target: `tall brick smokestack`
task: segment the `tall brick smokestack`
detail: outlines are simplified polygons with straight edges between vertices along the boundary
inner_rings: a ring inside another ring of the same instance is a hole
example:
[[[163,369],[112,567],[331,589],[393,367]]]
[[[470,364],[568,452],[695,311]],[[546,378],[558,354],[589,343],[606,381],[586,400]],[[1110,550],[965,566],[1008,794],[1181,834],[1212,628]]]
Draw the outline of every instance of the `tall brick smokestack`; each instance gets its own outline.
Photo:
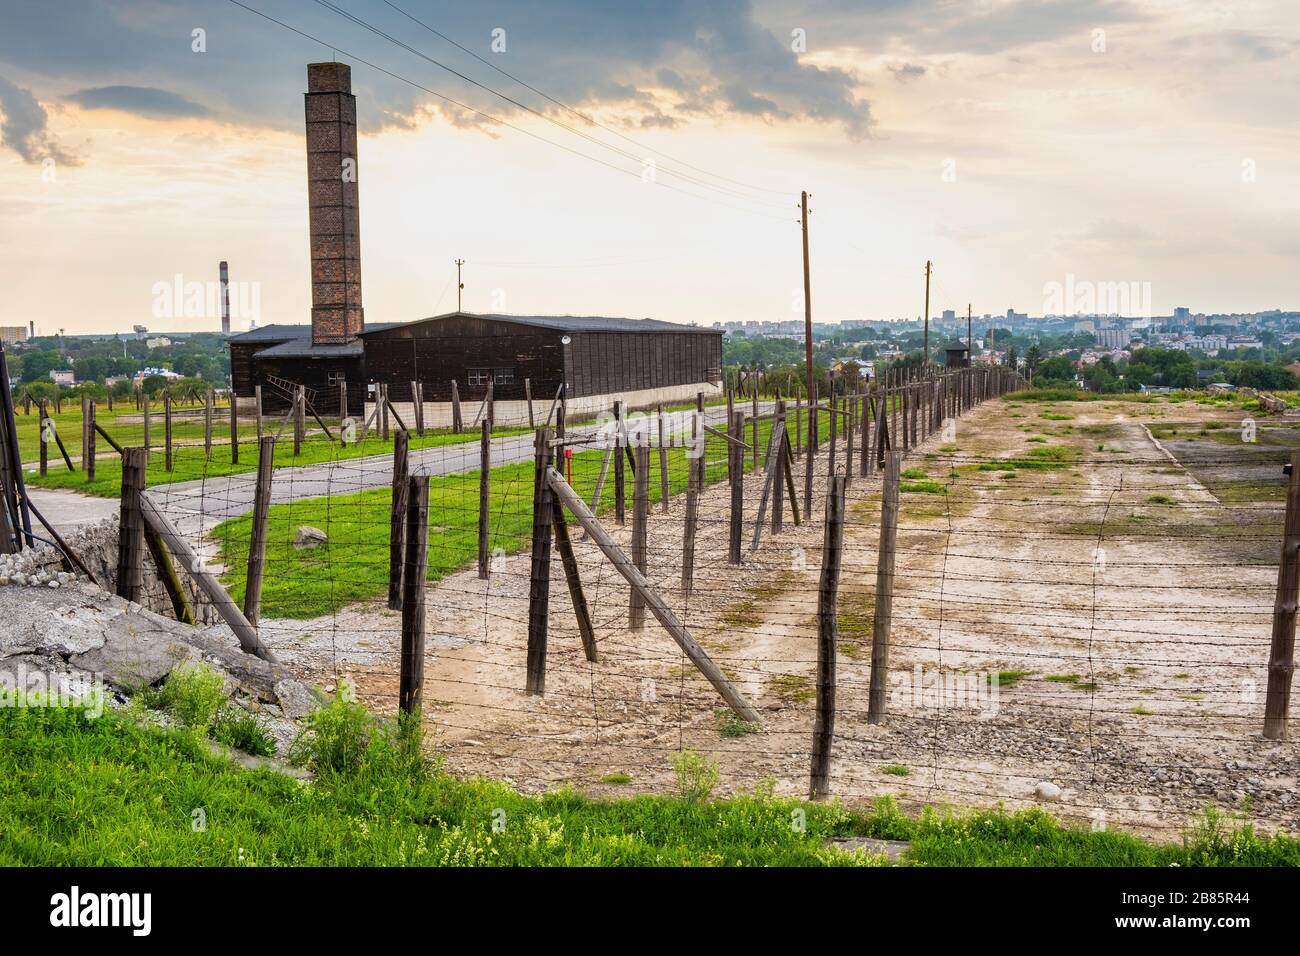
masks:
[[[357,162],[356,102],[350,86],[350,67],[340,62],[308,64],[308,89],[305,98],[312,292],[312,338],[314,344],[338,344],[352,341],[365,327],[361,293]]]
[[[229,336],[230,328],[229,288],[228,269],[227,261],[220,261],[219,266],[219,274],[221,298],[221,332]]]

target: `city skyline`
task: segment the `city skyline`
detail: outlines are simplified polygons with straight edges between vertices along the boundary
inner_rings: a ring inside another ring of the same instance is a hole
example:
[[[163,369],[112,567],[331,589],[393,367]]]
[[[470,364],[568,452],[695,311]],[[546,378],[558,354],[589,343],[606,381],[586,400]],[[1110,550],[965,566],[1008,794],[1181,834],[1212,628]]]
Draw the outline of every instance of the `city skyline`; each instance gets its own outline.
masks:
[[[922,313],[925,259],[936,262],[930,312],[1042,313],[1051,283],[1146,284],[1152,312],[1244,313],[1298,307],[1290,280],[1300,202],[1294,88],[1300,36],[1277,2],[1227,8],[1199,3],[876,3],[851,12],[832,3],[659,5],[649,12],[496,3],[466,11],[402,3],[203,2],[172,4],[85,3],[74,19],[35,3],[12,3],[14,28],[1,37],[0,249],[13,277],[0,325],[36,324],[38,332],[99,333],[143,324],[162,332],[219,328],[219,316],[155,315],[161,285],[216,282],[218,260],[228,260],[235,289],[255,290],[259,324],[308,322],[310,301],[302,121],[303,65],[333,56],[352,64],[360,127],[361,240],[368,322],[405,321],[455,308],[455,259],[464,258],[467,311],[645,316],[700,324],[803,316],[797,199],[809,188],[814,321],[913,319]],[[326,41],[317,44],[253,11]],[[450,106],[434,90],[481,113]]]

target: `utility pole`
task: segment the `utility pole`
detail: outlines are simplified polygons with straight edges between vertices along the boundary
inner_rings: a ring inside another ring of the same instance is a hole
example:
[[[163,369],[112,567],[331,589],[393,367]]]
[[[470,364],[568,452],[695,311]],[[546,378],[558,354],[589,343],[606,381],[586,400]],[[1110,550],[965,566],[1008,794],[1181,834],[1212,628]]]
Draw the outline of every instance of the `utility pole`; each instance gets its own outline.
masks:
[[[808,228],[808,192],[804,190],[801,194],[801,220],[805,311],[805,324],[806,392],[810,405],[810,416],[814,396],[813,343]],[[812,446],[816,447],[815,439]]]
[[[973,367],[973,344],[972,325],[971,304],[968,302],[968,339],[967,343],[968,359],[968,366]]]
[[[462,308],[462,291],[464,287],[461,277],[461,268],[466,260],[458,258],[454,261],[457,267],[457,283],[458,287],[457,300],[458,306],[457,311],[460,312]]]
[[[931,261],[927,259],[926,264],[925,305],[923,335],[923,348],[924,352],[923,361],[923,366],[928,366],[930,362],[929,337],[928,331],[929,317],[930,285],[930,280],[932,269]]]

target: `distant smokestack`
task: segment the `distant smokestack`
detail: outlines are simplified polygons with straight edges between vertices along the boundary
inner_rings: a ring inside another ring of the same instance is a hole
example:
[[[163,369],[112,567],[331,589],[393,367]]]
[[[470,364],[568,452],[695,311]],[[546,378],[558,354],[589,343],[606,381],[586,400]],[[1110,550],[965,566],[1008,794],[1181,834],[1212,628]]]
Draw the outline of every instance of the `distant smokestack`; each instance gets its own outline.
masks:
[[[223,334],[229,335],[230,329],[229,289],[228,268],[227,261],[220,261],[219,270],[222,315],[221,330]]]
[[[35,339],[34,320],[29,320],[29,339]]]
[[[364,329],[359,254],[359,212],[357,165],[356,100],[351,91],[349,65],[336,62],[308,64],[308,91],[305,96],[311,268],[312,272],[312,338],[314,344],[336,344],[350,342]]]

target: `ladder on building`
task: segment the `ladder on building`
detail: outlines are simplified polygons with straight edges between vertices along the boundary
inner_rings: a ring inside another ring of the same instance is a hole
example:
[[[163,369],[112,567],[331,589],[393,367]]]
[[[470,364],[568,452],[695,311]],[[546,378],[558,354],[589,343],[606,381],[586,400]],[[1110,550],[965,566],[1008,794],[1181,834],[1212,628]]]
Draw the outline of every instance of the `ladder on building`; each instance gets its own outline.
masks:
[[[287,401],[293,402],[296,396],[296,391],[299,386],[298,383],[269,374],[265,376],[266,384],[282,394]],[[304,395],[306,403],[313,407],[316,394],[315,390],[304,387]]]

